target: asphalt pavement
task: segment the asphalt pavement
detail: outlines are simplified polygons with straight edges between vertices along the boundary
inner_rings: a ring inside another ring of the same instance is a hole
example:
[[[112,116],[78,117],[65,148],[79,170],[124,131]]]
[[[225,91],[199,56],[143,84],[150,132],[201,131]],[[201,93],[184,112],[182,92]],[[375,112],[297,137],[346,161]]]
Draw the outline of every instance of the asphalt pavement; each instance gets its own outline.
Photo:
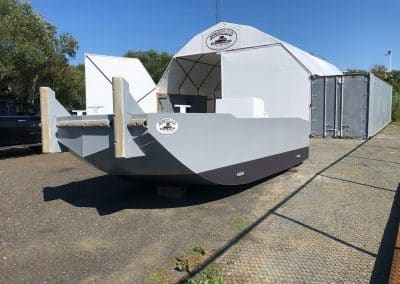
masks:
[[[366,283],[370,281],[380,283],[388,279],[398,223],[399,206],[397,196],[400,179],[400,124],[392,124],[370,140],[311,139],[310,158],[298,167],[251,185],[237,188],[215,187],[188,188],[187,198],[179,200],[157,197],[156,187],[139,184],[104,174],[68,153],[42,154],[31,152],[0,157],[0,283],[55,283],[88,282],[152,283],[175,282],[186,278],[187,274],[174,270],[175,258],[186,254],[194,247],[203,247],[207,256],[202,260],[205,268],[217,264],[226,283],[282,283],[343,282]]]

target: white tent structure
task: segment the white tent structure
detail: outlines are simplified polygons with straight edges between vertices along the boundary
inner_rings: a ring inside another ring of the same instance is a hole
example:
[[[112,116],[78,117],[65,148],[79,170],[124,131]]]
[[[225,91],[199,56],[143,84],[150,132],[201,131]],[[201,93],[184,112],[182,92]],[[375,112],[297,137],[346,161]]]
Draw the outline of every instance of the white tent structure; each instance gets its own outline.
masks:
[[[85,55],[86,76],[87,116],[70,116],[56,99],[53,91],[45,86],[40,89],[41,105],[42,143],[44,152],[57,152],[68,149],[99,169],[114,175],[124,175],[136,179],[164,183],[236,185],[249,183],[298,165],[309,156],[311,84],[313,76],[341,75],[340,70],[325,61],[249,26],[220,23],[194,37],[174,56],[157,87],[139,60],[93,55]]]
[[[113,113],[112,95],[112,77],[121,76],[129,83],[130,89],[130,93],[137,102],[144,112],[156,112],[156,87],[154,82],[139,59],[135,58],[118,57],[92,54],[85,54],[85,76],[86,98],[86,112],[88,115],[105,114],[109,114]]]
[[[223,113],[228,112],[238,117],[296,117],[310,120],[311,86],[311,76],[320,76],[341,75],[342,73],[338,68],[324,60],[250,26],[222,22],[215,25],[195,36],[174,56],[157,87],[158,98],[184,96],[189,99],[193,96],[202,97],[206,101],[204,110],[192,112]],[[178,108],[171,102],[173,111],[178,112]],[[159,104],[158,111],[163,111],[163,106]]]

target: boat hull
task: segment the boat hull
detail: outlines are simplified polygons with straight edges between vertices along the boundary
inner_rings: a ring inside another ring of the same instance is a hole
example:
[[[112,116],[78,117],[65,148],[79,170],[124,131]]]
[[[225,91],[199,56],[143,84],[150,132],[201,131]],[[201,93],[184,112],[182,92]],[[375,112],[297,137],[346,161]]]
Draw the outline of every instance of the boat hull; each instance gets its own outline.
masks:
[[[159,183],[234,185],[247,184],[290,168],[299,164],[308,158],[308,135],[300,135],[307,132],[308,122],[301,119],[239,119],[227,114],[158,114],[133,115],[133,119],[145,119],[149,122],[146,129],[135,129],[129,132],[128,140],[133,143],[125,146],[134,147],[133,156],[124,158],[115,157],[114,133],[112,128],[77,127],[69,128],[59,128],[57,134],[59,143],[97,168],[112,175],[127,176],[133,179],[152,181]],[[162,134],[157,131],[156,126],[159,121],[167,118],[174,121],[180,126],[174,134]],[[112,116],[74,117],[74,119],[108,119],[112,120]],[[72,118],[65,117],[57,119],[61,121]]]
[[[99,169],[113,175],[125,176],[139,180],[148,180],[160,183],[169,183],[235,185],[247,184],[285,170],[303,162],[308,157],[309,137],[309,122],[299,118],[236,118],[232,114],[212,113],[144,113],[130,94],[126,81],[121,78],[113,77],[113,115],[70,116],[56,99],[54,92],[47,88],[41,88],[41,105],[42,143],[44,152],[57,152],[67,149]]]

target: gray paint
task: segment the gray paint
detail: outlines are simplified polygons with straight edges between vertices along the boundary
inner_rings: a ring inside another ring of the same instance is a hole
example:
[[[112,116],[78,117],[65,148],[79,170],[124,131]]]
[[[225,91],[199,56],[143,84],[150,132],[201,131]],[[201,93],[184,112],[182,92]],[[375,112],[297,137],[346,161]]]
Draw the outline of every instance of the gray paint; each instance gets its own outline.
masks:
[[[333,137],[356,138],[361,138],[365,139],[375,134],[384,127],[391,121],[391,111],[392,89],[390,85],[371,74],[357,74],[353,75],[317,77],[312,80],[311,111],[311,136]]]
[[[160,113],[156,114],[148,114],[148,132],[181,162],[190,169],[197,173],[223,167],[301,148],[308,147],[309,143],[308,139],[309,127],[308,121],[295,118],[254,118],[244,119],[236,118],[229,114],[181,114],[176,113],[166,114]],[[166,117],[174,119],[179,125],[178,131],[171,135],[160,134],[155,128],[157,121]]]
[[[144,116],[148,121],[148,130],[136,134],[130,133],[133,142],[145,155],[131,158],[115,158],[113,145],[114,137],[113,128],[67,127],[59,128],[57,133],[58,141],[66,147],[96,167],[111,174],[136,176],[140,178],[151,177],[162,179],[181,180],[181,178],[199,174],[206,182],[222,184],[234,184],[231,180],[236,180],[237,184],[246,183],[263,177],[269,173],[274,173],[302,162],[306,158],[301,149],[308,148],[308,121],[293,118],[273,119],[239,119],[227,114],[148,114]],[[169,135],[162,134],[157,131],[155,126],[158,120],[166,117],[172,118],[177,121],[179,125],[178,131]],[[75,117],[73,119],[112,119],[111,115]],[[267,157],[283,155],[280,163],[273,162]],[[131,118],[143,118],[143,115],[132,114]],[[220,179],[214,178],[218,172],[222,173]],[[198,178],[192,178],[192,182],[200,182]],[[57,120],[70,119],[72,117],[64,117]],[[226,167],[230,167],[231,171],[226,171]],[[233,173],[232,168],[239,171]],[[238,175],[242,170],[244,174]]]
[[[63,127],[57,129],[56,135],[58,143],[59,143],[67,147],[67,148],[81,157],[86,157],[95,153],[106,149],[113,146],[114,139],[112,134],[113,130],[112,128],[92,127]],[[89,116],[76,116],[58,117],[56,121],[71,120],[84,120],[107,119],[112,120],[112,115],[91,115]]]
[[[381,80],[372,74],[371,73],[370,80],[370,86],[369,109],[368,132],[370,137],[375,134],[384,127],[391,122],[392,96],[393,89],[391,85]]]
[[[342,123],[342,137],[350,138],[352,137],[363,138],[367,138],[367,131],[368,87],[368,75],[360,75],[356,76],[343,76],[343,99],[342,116],[343,114]]]
[[[68,116],[70,115],[66,109],[59,103],[55,96],[55,92],[51,88],[47,87],[40,87],[41,105],[41,113],[42,125],[47,125],[49,129],[44,129],[42,126],[42,131],[48,131],[48,135],[45,135],[42,132],[42,144],[49,144],[49,149],[42,149],[46,152],[54,153],[61,152],[62,150],[57,139],[57,131],[56,122],[58,116]],[[48,117],[43,117],[45,113]],[[44,141],[44,139],[48,140],[50,141]],[[47,123],[45,122],[47,119]],[[44,137],[47,136],[48,138]]]
[[[295,118],[237,118],[230,114],[200,113],[156,113],[140,114],[134,113],[135,106],[128,97],[122,96],[125,100],[117,100],[113,103],[119,102],[125,121],[133,119],[147,119],[147,128],[123,126],[128,141],[124,145],[124,153],[130,153],[121,157],[116,157],[114,145],[115,135],[114,117],[110,115],[98,115],[57,117],[57,121],[74,120],[90,120],[109,119],[112,127],[66,127],[58,128],[56,135],[58,142],[99,169],[114,175],[127,175],[142,178],[156,177],[174,180],[194,176],[190,180],[196,183],[206,181],[213,183],[229,185],[236,184],[244,184],[288,168],[300,163],[307,158],[309,142],[308,138],[309,128],[309,122],[303,119]],[[173,119],[179,126],[176,132],[168,134],[160,133],[156,126],[158,121],[166,118]],[[123,95],[130,90],[125,84],[119,93]],[[141,155],[130,155],[139,149]],[[220,173],[220,177],[215,178]]]
[[[336,78],[332,77],[328,77],[325,81],[325,90],[326,94],[325,99],[325,137],[334,137],[336,133],[336,107],[335,109],[336,103]]]
[[[324,92],[325,84],[325,79],[322,77],[318,77],[312,81],[311,96],[311,136],[324,136],[324,127],[325,121],[324,123],[325,103],[325,90]]]
[[[58,133],[58,141],[83,158],[103,151],[101,158],[92,161],[101,163],[100,169],[111,172],[122,174],[145,174],[158,169],[164,171],[169,168],[167,161],[162,162],[153,158],[163,152],[167,152],[171,154],[185,167],[196,173],[208,171],[302,148],[308,147],[308,121],[294,118],[254,119],[239,119],[227,114],[147,114],[148,130],[135,134],[131,134],[132,140],[145,154],[144,160],[140,160],[117,158],[113,157],[113,129],[107,128],[93,128],[83,127],[59,128]],[[155,126],[158,120],[167,117],[171,118],[178,122],[180,128],[175,133],[168,135],[162,134],[157,131]],[[146,158],[166,166],[157,165],[151,162],[143,163]],[[141,115],[132,115],[131,118],[144,117]],[[95,119],[91,116],[85,116],[84,119]],[[126,164],[127,159],[131,161],[131,165]],[[105,115],[100,118],[110,117]]]

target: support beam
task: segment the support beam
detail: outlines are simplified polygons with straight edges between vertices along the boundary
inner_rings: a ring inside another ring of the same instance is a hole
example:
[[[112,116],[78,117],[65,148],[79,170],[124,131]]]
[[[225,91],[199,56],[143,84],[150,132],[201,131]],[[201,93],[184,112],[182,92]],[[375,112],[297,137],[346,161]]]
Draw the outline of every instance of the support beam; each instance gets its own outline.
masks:
[[[51,88],[47,87],[40,87],[40,99],[41,121],[42,147],[42,153],[51,153],[62,152],[56,136],[57,130],[56,123],[57,117],[67,117],[71,115],[68,112],[57,100],[54,92]]]
[[[57,122],[56,125],[58,128],[67,127],[105,127],[109,128],[110,126],[110,120],[106,119],[100,119],[98,120],[65,120]]]
[[[114,142],[114,152],[116,158],[131,158],[145,155],[138,145],[136,144],[135,139],[139,134],[147,128],[147,118],[138,104],[129,92],[129,85],[126,80],[120,77],[112,77],[113,93],[113,106],[114,116],[113,120]]]
[[[114,117],[113,121],[114,131],[114,142],[115,158],[121,158],[125,157],[125,147],[126,149],[125,140],[125,133],[124,129],[126,124],[125,122],[124,109],[124,94],[127,83],[126,85],[122,79],[122,78],[112,77],[113,93],[113,107]]]
[[[40,90],[40,108],[41,122],[42,152],[45,153],[50,153],[51,151],[51,137],[50,118],[49,97],[48,93],[51,92],[55,93],[49,88],[45,87],[41,87]]]

